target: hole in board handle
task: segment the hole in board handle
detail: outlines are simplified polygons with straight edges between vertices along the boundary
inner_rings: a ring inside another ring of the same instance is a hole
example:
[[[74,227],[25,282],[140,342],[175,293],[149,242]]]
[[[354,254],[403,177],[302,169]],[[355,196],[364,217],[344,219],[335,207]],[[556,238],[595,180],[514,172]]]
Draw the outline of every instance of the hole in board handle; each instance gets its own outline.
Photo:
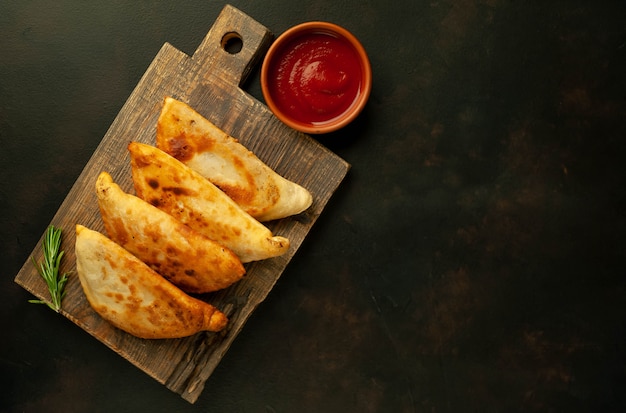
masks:
[[[243,39],[238,33],[234,32],[230,32],[225,34],[222,38],[221,43],[221,47],[227,52],[232,55],[239,53],[243,47]]]

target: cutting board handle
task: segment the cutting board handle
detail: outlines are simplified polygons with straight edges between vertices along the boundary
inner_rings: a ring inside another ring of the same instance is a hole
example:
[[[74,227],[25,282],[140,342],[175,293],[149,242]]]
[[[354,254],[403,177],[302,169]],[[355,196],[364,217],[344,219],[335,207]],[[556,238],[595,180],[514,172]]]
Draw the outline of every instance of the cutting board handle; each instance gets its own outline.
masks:
[[[201,65],[204,72],[214,77],[216,75],[220,78],[239,87],[246,79],[252,70],[268,49],[273,39],[272,33],[265,27],[231,5],[226,5],[223,9],[210,30],[191,58]]]

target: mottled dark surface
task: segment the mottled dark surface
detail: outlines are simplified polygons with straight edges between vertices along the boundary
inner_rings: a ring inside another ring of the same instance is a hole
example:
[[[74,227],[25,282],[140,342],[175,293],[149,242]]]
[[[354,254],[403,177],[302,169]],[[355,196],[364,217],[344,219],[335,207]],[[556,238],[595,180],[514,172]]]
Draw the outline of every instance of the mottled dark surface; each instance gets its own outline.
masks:
[[[26,303],[31,296],[12,281],[118,111],[164,41],[192,54],[224,5],[214,1],[28,1],[0,3],[0,247],[3,253],[1,286],[0,403],[1,412],[513,412],[606,412],[626,410],[626,286],[624,266],[626,246],[626,3],[622,1],[453,1],[313,0],[303,4],[287,0],[231,2],[277,34],[304,20],[328,20],[345,26],[360,38],[370,55],[375,77],[367,111],[350,127],[319,139],[351,164],[353,169],[273,291],[250,320],[210,379],[197,404],[191,405],[112,352],[68,320],[43,307]],[[261,99],[257,71],[244,88]]]

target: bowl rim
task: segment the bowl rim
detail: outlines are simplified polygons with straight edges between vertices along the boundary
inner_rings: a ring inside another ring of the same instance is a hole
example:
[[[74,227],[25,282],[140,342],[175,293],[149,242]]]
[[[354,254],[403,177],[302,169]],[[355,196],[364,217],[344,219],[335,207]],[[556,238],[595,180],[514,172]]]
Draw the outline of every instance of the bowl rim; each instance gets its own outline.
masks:
[[[269,48],[263,60],[261,71],[261,88],[266,104],[278,119],[292,128],[305,133],[316,134],[329,133],[344,127],[355,119],[362,111],[368,101],[372,86],[372,72],[369,58],[361,42],[348,30],[334,23],[323,21],[311,21],[298,24],[288,29],[276,38]],[[269,64],[283,45],[303,34],[317,32],[324,32],[342,37],[353,47],[359,58],[362,70],[362,82],[361,89],[355,101],[346,112],[328,121],[317,124],[311,124],[298,122],[289,117],[276,105],[269,88]]]

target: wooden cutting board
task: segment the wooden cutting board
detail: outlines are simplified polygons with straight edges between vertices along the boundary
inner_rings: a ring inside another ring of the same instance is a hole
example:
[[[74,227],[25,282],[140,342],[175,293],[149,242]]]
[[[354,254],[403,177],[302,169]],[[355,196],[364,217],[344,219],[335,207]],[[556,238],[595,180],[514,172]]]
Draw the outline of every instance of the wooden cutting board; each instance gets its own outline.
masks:
[[[74,272],[67,285],[62,314],[152,377],[193,404],[200,395],[207,380],[253,311],[267,296],[350,168],[349,164],[308,136],[290,129],[275,118],[266,106],[246,93],[239,87],[262,57],[274,38],[269,30],[232,6],[226,5],[192,57],[165,43],[124,105],[54,217],[51,224],[63,229],[63,248],[66,252],[61,270]],[[225,331],[218,333],[200,333],[185,339],[161,340],[138,339],[111,326],[93,311],[86,300],[75,272],[75,224],[79,223],[95,230],[105,233],[98,209],[94,187],[96,178],[101,171],[108,171],[125,191],[134,193],[127,150],[129,141],[138,141],[155,145],[156,122],[165,96],[170,96],[186,102],[211,121],[236,138],[281,175],[305,187],[312,193],[314,200],[310,209],[300,215],[266,224],[274,233],[291,239],[291,250],[280,257],[248,264],[246,278],[228,289],[199,297],[218,307],[229,316],[230,322]],[[49,300],[47,288],[29,257],[15,278],[17,283],[40,299]],[[32,254],[38,261],[42,259],[42,236]],[[241,50],[230,47],[239,43]]]

